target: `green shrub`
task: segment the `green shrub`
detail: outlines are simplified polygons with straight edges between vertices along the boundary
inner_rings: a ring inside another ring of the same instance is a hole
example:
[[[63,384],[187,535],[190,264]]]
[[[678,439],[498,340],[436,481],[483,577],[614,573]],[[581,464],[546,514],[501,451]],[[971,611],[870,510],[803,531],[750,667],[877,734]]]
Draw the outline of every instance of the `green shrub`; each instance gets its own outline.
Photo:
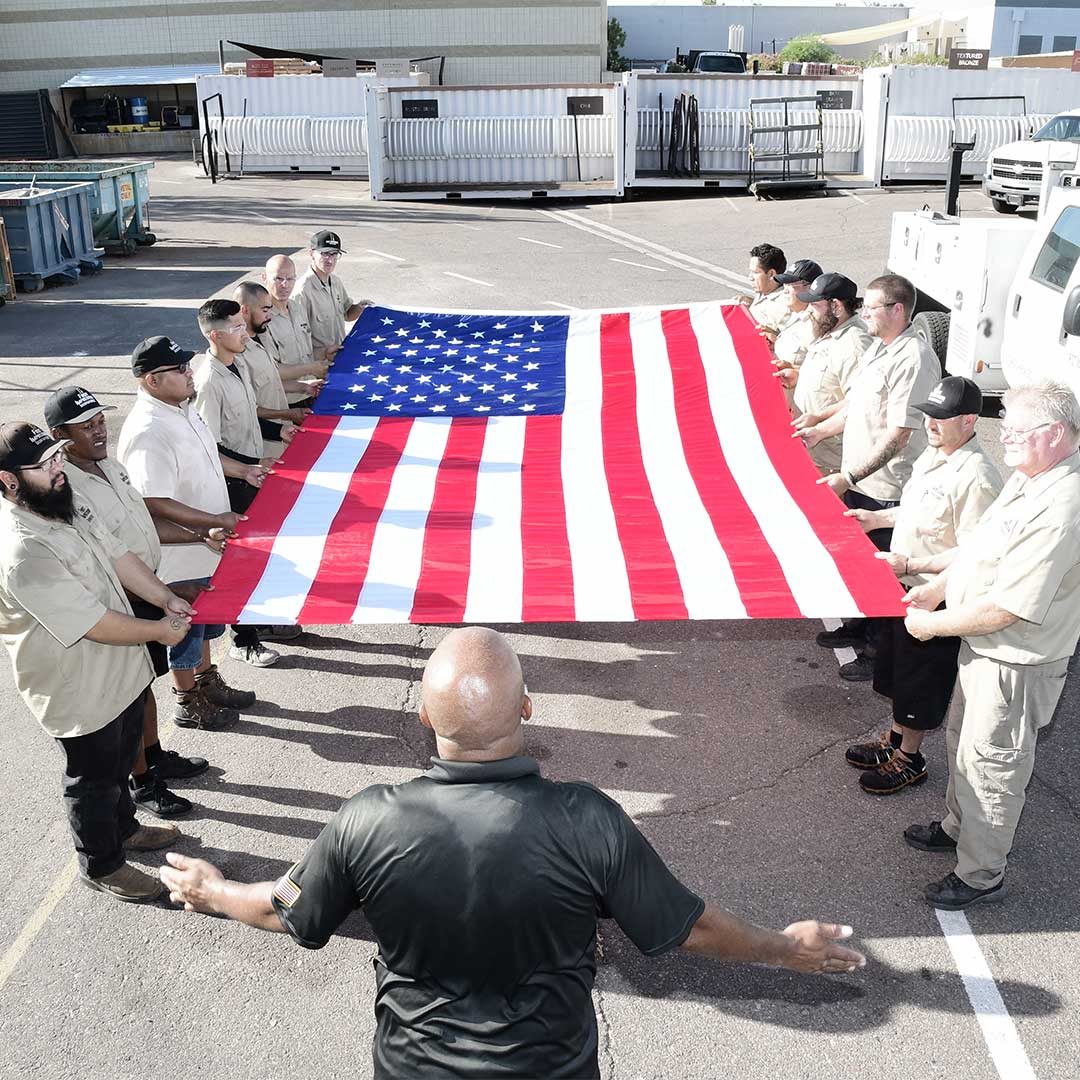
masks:
[[[833,49],[826,44],[819,35],[803,35],[790,39],[779,53],[779,61],[784,62],[835,62],[836,54]]]

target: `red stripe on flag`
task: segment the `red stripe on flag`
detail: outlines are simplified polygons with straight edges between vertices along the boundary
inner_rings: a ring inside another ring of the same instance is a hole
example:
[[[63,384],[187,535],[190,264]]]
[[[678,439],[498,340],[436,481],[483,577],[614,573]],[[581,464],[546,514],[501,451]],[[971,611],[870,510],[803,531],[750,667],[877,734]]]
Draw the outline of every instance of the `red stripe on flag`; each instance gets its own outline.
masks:
[[[214,590],[202,594],[196,604],[198,614],[194,621],[204,624],[235,623],[261,579],[269,560],[276,537],[300,495],[309,472],[322,454],[340,421],[340,416],[308,416],[303,427],[266,480],[247,513],[248,520],[239,524],[237,537],[230,540],[212,580]]]
[[[714,421],[698,342],[687,309],[662,311],[661,320],[673,377],[680,437],[687,464],[718,539],[726,555],[746,613],[750,618],[799,618],[802,614],[794,599],[780,563],[761,530],[727,464]]]
[[[382,418],[373,431],[370,445],[354,471],[340,508],[329,529],[320,565],[297,621],[302,624],[350,624],[366,577],[375,530],[385,503],[394,472],[400,460],[413,423],[411,418]]]
[[[526,423],[522,465],[522,500],[521,523],[523,560],[522,622],[552,622],[575,621],[573,574],[566,523],[562,479],[562,417],[558,415],[529,417]]]
[[[680,580],[651,491],[643,463],[636,411],[637,389],[633,364],[629,313],[601,316],[600,350],[603,379],[603,398],[601,417],[604,464],[617,529],[626,564],[635,619],[686,619],[688,615]]]
[[[742,367],[749,401],[768,456],[794,502],[799,506],[825,549],[829,552],[845,585],[859,610],[867,615],[886,616],[902,615],[907,612],[900,599],[904,591],[885,562],[872,558],[874,546],[854,520],[843,517],[843,507],[829,486],[816,484],[821,475],[799,440],[791,437],[790,415],[781,387],[771,375],[767,346],[758,334],[750,316],[741,306],[724,306],[724,319]]]
[[[453,419],[436,480],[431,507],[427,517],[421,566],[410,617],[410,622],[463,622],[470,572],[471,540],[478,472],[488,420],[474,416]]]

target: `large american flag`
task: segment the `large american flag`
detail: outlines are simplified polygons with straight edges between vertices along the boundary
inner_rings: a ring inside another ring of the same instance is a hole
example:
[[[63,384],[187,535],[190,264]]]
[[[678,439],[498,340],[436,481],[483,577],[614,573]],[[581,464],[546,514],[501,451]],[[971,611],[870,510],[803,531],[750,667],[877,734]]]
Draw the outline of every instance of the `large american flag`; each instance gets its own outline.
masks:
[[[791,437],[787,408],[764,346],[744,308],[703,302],[672,309],[511,315],[423,313],[376,307],[366,309],[341,350],[315,409],[260,492],[199,605],[199,622],[260,623],[499,622],[820,617],[902,614],[901,587],[834,494],[822,485],[803,445]]]

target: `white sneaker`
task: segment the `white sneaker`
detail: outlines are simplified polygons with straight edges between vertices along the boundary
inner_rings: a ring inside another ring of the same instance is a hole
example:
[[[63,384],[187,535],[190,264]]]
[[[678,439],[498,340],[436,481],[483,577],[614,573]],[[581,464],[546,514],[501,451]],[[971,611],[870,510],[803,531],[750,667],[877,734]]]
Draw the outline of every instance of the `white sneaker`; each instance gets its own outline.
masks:
[[[259,668],[269,667],[276,663],[280,655],[277,651],[270,649],[259,642],[254,645],[242,647],[233,645],[229,651],[229,657]]]

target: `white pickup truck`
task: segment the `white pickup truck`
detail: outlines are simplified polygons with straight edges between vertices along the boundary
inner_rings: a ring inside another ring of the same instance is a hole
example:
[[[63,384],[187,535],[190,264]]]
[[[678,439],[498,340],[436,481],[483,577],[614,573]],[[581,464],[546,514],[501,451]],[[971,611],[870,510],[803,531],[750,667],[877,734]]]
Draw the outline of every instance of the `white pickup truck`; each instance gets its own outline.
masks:
[[[997,212],[1004,214],[1014,213],[1018,210],[1038,207],[1045,180],[1052,186],[1057,182],[1052,173],[1076,170],[1080,159],[1080,108],[1054,116],[1028,139],[1019,140],[996,148],[988,160],[982,187]]]
[[[935,350],[946,372],[975,379],[985,394],[998,395],[1007,388],[1048,374],[1069,372],[1070,381],[1080,390],[1080,171],[1062,174],[1059,186],[1048,190],[1037,220],[993,218],[959,218],[928,211],[896,213],[893,218],[888,268],[910,279],[919,291],[914,326]]]

